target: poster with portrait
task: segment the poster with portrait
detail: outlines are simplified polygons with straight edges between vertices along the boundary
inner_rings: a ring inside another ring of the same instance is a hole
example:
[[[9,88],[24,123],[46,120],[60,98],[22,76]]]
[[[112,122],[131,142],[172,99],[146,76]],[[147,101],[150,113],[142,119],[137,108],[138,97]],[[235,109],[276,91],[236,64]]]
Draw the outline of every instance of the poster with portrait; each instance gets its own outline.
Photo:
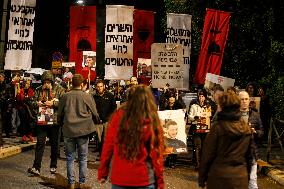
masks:
[[[75,62],[62,62],[63,72],[63,80],[66,80],[71,81],[72,78],[75,73]]]
[[[258,112],[260,112],[260,105],[261,97],[250,97],[250,101],[249,106],[250,108],[256,110]]]
[[[150,83],[150,81],[152,77],[152,76],[151,59],[142,58],[138,58],[138,62],[137,67],[138,79],[141,81],[139,82],[147,85],[151,84]]]
[[[235,79],[230,78],[213,74],[211,73],[207,73],[206,76],[204,87],[208,93],[209,98],[213,93],[212,88],[217,84],[221,85],[224,89],[226,92],[229,87],[233,87],[235,82]]]
[[[91,70],[95,71],[96,65],[96,52],[94,51],[83,51],[83,56],[82,65],[82,69],[85,69],[83,68],[88,67],[88,59],[92,59],[92,63],[93,62],[91,66]]]
[[[165,153],[168,154],[172,154],[187,153],[187,140],[185,125],[185,112],[182,110],[168,110],[164,111],[158,111],[159,118],[160,118],[164,133],[166,150]]]
[[[45,106],[40,106],[39,109],[37,117],[37,124],[40,125],[50,125],[54,124],[55,121],[54,110],[53,108]]]

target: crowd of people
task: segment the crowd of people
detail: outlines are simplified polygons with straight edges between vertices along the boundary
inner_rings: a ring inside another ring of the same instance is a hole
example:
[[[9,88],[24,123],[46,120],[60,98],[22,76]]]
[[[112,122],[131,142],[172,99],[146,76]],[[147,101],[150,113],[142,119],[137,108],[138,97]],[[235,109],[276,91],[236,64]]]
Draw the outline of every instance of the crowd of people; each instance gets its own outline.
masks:
[[[30,78],[23,78],[17,73],[10,82],[5,79],[5,75],[0,73],[1,122],[0,145],[3,146],[2,129],[6,137],[10,137],[14,128],[17,128],[16,133],[21,138],[20,142],[33,142],[33,136],[37,137],[34,161],[28,172],[34,175],[40,175],[41,165],[47,138],[51,147],[50,164],[50,170],[52,174],[56,173],[58,157],[60,153],[59,145],[61,138],[63,138],[66,157],[68,188],[75,188],[74,163],[77,152],[79,165],[79,181],[81,189],[85,187],[87,171],[88,144],[91,138],[96,134],[98,142],[100,166],[98,170],[98,180],[102,185],[111,173],[112,188],[119,189],[130,187],[136,187],[148,189],[155,188],[164,188],[163,172],[164,166],[175,168],[178,157],[178,153],[174,150],[170,153],[165,153],[165,142],[174,141],[186,147],[184,143],[175,138],[178,127],[177,123],[171,119],[165,126],[169,130],[166,139],[157,111],[185,109],[185,118],[189,126],[188,137],[192,139],[193,147],[192,161],[199,174],[198,182],[200,187],[215,188],[225,184],[229,188],[257,188],[257,164],[258,156],[257,149],[267,138],[271,113],[269,99],[265,94],[265,90],[261,87],[257,90],[253,83],[249,83],[245,90],[239,91],[232,86],[225,91],[220,85],[215,85],[210,99],[207,91],[203,88],[193,91],[197,93],[197,97],[187,107],[181,97],[185,91],[170,89],[166,86],[162,89],[155,89],[139,83],[139,79],[134,76],[124,86],[119,82],[112,82],[98,79],[90,84],[81,74],[72,75],[71,86],[62,84],[54,78],[59,76],[50,71],[45,71],[42,76],[42,83],[35,87]],[[259,110],[249,98],[258,96],[261,100]],[[46,110],[47,107],[53,113],[47,118],[38,110]],[[16,117],[19,121],[15,121]]]

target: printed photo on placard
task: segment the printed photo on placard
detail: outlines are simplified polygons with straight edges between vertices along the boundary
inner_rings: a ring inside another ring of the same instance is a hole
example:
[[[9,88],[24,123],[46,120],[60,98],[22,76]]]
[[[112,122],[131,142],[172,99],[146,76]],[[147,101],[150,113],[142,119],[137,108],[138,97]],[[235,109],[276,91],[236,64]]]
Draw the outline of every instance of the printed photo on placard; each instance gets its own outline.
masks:
[[[165,152],[167,154],[172,154],[187,153],[187,149],[185,128],[184,111],[182,110],[167,110],[165,111],[158,111],[159,116],[160,118],[164,133],[164,137],[166,149]]]
[[[138,62],[137,67],[138,79],[141,81],[139,82],[147,85],[151,84],[150,83],[150,81],[152,77],[152,76],[151,59],[139,58],[138,57]]]
[[[54,109],[49,107],[41,106],[43,107],[39,107],[38,118],[38,122],[37,120],[38,125],[52,125],[54,122]]]
[[[90,63],[91,70],[94,70],[95,72],[96,64],[96,52],[92,51],[83,51],[83,57],[82,66],[83,70],[84,68],[89,66]]]

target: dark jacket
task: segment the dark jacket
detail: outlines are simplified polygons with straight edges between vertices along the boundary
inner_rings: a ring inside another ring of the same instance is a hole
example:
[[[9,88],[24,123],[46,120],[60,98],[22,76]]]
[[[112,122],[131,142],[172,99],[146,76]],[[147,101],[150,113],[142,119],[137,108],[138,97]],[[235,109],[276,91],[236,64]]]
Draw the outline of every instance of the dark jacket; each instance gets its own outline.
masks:
[[[61,98],[65,92],[64,88],[60,85],[56,84],[53,84],[51,93],[49,90],[43,89],[43,86],[40,86],[35,89],[34,99],[35,101],[34,103],[41,101],[47,101],[54,100],[52,108],[54,109],[54,118],[53,123],[56,125],[58,125],[57,114],[58,107],[58,103]]]
[[[206,138],[203,150],[199,172],[199,176],[198,180],[200,186],[204,186],[205,183],[207,183],[207,189],[218,189],[222,186],[225,186],[226,189],[237,188],[248,188],[248,173],[250,165],[249,163],[251,160],[251,149],[250,145],[251,141],[251,130],[248,124],[247,124],[242,120],[240,119],[241,115],[240,113],[228,112],[219,112],[217,121],[214,124]]]
[[[249,111],[249,115],[248,122],[251,127],[253,127],[256,131],[257,132],[253,134],[253,139],[254,139],[252,143],[252,149],[253,155],[256,160],[259,158],[259,154],[258,152],[257,145],[261,139],[263,135],[264,132],[263,131],[262,121],[261,121],[259,113],[252,110]]]
[[[117,106],[116,103],[115,99],[113,94],[107,91],[106,90],[103,94],[103,95],[98,94],[94,94],[94,96],[93,96],[96,103],[96,106],[99,116],[103,123],[108,122],[109,119],[111,115],[115,110]]]
[[[58,119],[63,122],[63,126],[62,130],[65,137],[72,138],[83,136],[90,134],[95,131],[96,127],[94,121],[98,123],[99,121],[99,117],[96,109],[96,105],[94,100],[90,94],[86,93],[78,89],[74,89],[69,92],[63,95],[62,99],[59,101],[58,112]]]

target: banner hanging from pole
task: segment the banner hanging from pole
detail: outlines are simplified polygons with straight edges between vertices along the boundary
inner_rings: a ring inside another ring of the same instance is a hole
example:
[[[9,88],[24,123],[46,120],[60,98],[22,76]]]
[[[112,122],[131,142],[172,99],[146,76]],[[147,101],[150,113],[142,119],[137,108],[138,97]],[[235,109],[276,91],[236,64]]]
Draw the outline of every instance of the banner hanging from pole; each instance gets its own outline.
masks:
[[[70,29],[69,52],[70,50],[69,57],[69,61],[73,61],[76,63],[75,68],[75,72],[80,74],[84,74],[82,62],[83,56],[83,51],[92,51],[96,52],[96,24],[97,26],[96,18],[97,20],[96,13],[96,6],[71,6],[70,9]],[[92,75],[92,82],[95,77],[97,77]]]
[[[132,76],[133,72],[133,17],[134,7],[130,6],[116,5],[107,5],[106,8],[106,17],[105,40],[105,79],[127,80]]]
[[[190,15],[184,14],[180,14],[168,13],[167,16],[167,30],[166,34],[167,34],[166,42],[169,43],[178,44],[182,45],[183,49],[183,66],[182,70],[183,80],[183,84],[182,88],[185,89],[189,89],[189,75],[190,63],[191,43],[191,20],[192,16]]]
[[[138,78],[142,84],[143,83],[149,85],[150,83],[148,78],[139,78],[140,67],[139,66],[139,59],[151,59],[151,46],[153,42],[154,44],[154,20],[155,14],[153,11],[139,10],[136,9],[134,12],[134,44],[133,42],[134,48],[134,55],[133,75],[136,76],[138,72]],[[150,76],[151,78],[151,74],[150,72]]]
[[[6,45],[6,53],[4,70],[28,70],[31,68],[32,60],[33,36],[34,28],[35,21],[34,23],[35,14],[36,0],[27,0],[23,1],[19,0],[11,0],[10,13],[9,25],[8,34],[8,39]]]
[[[198,84],[204,84],[206,75],[206,73],[210,73],[220,75],[221,66],[228,34],[229,30],[229,23],[231,15],[230,13],[222,11],[210,9],[207,9],[205,18],[202,38],[202,42],[198,64],[195,75],[194,82]]]

